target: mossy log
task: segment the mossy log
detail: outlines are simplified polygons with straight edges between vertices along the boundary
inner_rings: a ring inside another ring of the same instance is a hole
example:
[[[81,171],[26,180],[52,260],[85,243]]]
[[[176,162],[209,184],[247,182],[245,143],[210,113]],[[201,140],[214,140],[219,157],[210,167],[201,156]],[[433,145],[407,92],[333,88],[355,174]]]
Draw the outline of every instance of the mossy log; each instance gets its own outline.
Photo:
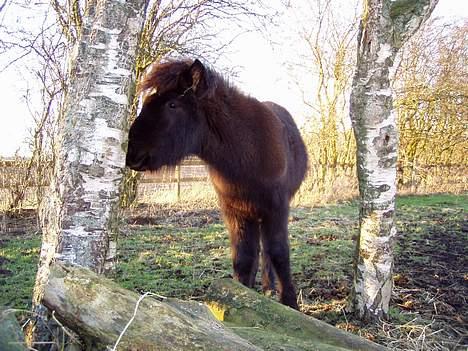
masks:
[[[223,279],[214,282],[207,293],[207,302],[219,319],[224,321],[225,325],[231,327],[239,335],[265,350],[282,350],[286,351],[301,350],[350,350],[373,351],[383,351],[387,348],[337,328],[278,303],[230,279]]]
[[[45,289],[43,304],[55,312],[55,316],[65,325],[80,335],[84,342],[85,350],[104,350],[114,345],[127,324],[131,320],[140,297],[137,293],[122,288],[112,281],[83,268],[59,264],[54,264],[51,268],[50,277]],[[147,351],[156,350],[186,351],[195,350],[239,350],[252,351],[260,349],[235,334],[216,320],[206,306],[200,303],[167,299],[160,301],[154,298],[148,297],[140,301],[136,315],[120,341],[117,350]]]
[[[83,338],[86,350],[103,350],[113,346],[129,321],[133,318],[132,322],[121,338],[117,350],[188,350],[282,350],[286,351],[301,350],[357,350],[370,351],[385,350],[385,348],[300,313],[261,295],[229,279],[225,279],[215,282],[209,290],[207,297],[207,305],[192,301],[183,301],[176,299],[157,299],[150,297],[141,300],[138,294],[122,288],[115,283],[84,268],[54,264],[52,268],[43,301],[44,305],[55,312],[55,316],[65,325],[79,334]],[[137,313],[133,313],[138,305]]]
[[[15,314],[15,310],[7,309],[0,307],[0,351],[24,351],[28,350],[25,344],[24,337],[21,328],[16,319]]]

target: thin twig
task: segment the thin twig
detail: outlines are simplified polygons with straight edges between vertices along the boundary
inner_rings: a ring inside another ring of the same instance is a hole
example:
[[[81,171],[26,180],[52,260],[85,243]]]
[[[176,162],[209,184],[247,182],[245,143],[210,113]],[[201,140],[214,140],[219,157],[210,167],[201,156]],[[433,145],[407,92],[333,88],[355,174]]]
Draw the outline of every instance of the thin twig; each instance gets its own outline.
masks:
[[[55,317],[55,311],[52,311],[52,318],[61,328],[64,333],[75,343],[79,343],[79,341],[76,337],[76,336],[69,332],[65,326]]]

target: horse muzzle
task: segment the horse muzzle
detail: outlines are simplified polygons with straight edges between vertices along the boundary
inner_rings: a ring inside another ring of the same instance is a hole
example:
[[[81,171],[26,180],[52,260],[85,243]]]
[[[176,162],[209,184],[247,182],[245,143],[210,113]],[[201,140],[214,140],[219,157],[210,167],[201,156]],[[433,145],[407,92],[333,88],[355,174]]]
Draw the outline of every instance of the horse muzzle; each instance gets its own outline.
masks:
[[[148,169],[148,164],[150,157],[149,155],[136,152],[129,144],[129,147],[126,156],[126,166],[133,170],[138,171],[144,171]]]

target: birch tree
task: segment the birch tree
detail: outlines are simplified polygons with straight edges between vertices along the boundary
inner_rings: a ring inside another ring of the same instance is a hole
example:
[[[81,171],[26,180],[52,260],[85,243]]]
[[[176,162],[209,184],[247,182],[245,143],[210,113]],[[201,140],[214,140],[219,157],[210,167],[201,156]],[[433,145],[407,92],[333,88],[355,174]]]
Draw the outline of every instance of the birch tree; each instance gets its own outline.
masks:
[[[146,0],[126,2],[106,0],[90,4],[87,14],[83,18],[82,27],[70,60],[69,87],[65,100],[63,116],[60,120],[60,133],[56,147],[57,158],[49,193],[41,208],[43,239],[33,298],[34,311],[40,316],[45,316],[45,311],[41,304],[45,284],[49,275],[49,266],[54,260],[80,265],[101,273],[110,267],[115,254],[114,234],[116,230],[119,189],[125,157],[126,120],[129,107],[129,93],[133,86],[134,66],[139,35],[143,24]],[[35,338],[43,341],[41,322],[35,330]]]
[[[360,226],[356,249],[354,269],[354,282],[350,298],[350,308],[356,312],[359,317],[365,320],[373,320],[388,316],[390,298],[392,289],[393,249],[396,233],[395,223],[396,169],[398,142],[397,124],[392,105],[393,104],[389,73],[392,68],[396,54],[405,42],[413,35],[432,12],[438,0],[365,0],[358,38],[357,64],[352,86],[350,102],[350,113],[357,146],[357,168],[360,196]]]

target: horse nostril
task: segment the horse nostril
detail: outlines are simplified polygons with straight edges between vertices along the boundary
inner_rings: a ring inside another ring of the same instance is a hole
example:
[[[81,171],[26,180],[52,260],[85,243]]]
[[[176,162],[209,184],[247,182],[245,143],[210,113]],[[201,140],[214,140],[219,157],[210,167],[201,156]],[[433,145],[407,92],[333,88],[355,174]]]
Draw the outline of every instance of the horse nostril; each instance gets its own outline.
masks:
[[[126,156],[126,164],[129,165],[129,164],[134,157],[134,148],[129,144],[127,149]]]

